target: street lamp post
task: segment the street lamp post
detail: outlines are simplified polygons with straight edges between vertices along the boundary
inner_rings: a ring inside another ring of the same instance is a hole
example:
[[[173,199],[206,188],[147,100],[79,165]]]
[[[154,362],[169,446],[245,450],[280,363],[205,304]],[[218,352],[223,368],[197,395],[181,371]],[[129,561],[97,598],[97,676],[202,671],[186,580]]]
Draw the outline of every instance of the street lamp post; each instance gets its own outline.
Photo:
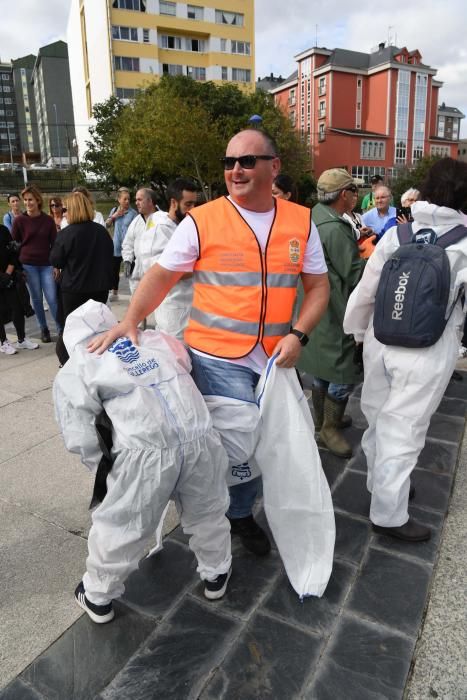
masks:
[[[52,104],[55,114],[56,135],[57,141],[58,154],[59,164],[60,169],[61,167],[61,153],[59,137],[58,121],[57,108],[55,103]]]

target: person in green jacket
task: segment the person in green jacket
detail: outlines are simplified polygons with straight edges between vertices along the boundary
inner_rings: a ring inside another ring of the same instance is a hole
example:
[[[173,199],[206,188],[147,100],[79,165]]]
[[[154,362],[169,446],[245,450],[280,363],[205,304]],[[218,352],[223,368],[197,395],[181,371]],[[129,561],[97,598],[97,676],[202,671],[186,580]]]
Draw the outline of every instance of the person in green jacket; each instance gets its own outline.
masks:
[[[355,384],[361,380],[358,367],[354,362],[355,343],[353,337],[343,332],[343,320],[349,296],[361,277],[366,262],[359,257],[359,251],[351,225],[342,215],[351,211],[358,196],[358,189],[349,173],[343,169],[333,169],[323,172],[317,183],[318,203],[312,210],[312,219],[318,230],[327,264],[331,293],[327,310],[311,334],[309,343],[302,352],[297,368],[313,375],[312,397],[315,416],[315,425],[320,441],[334,454],[341,457],[351,457],[352,448],[340,430],[351,422],[344,415],[346,404]]]
[[[361,209],[363,213],[365,213],[376,206],[374,194],[375,190],[380,186],[384,184],[383,177],[380,175],[375,175],[370,178],[371,188],[371,192],[365,195],[362,201],[361,205]]]

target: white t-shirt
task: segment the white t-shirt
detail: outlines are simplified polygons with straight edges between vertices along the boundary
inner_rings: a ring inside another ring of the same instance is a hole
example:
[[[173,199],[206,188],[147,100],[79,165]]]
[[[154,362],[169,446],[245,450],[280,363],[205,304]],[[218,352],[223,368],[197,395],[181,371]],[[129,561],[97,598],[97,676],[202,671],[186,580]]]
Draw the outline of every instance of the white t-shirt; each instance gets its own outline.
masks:
[[[195,223],[189,215],[179,225],[165,248],[158,261],[161,266],[169,270],[183,272],[192,272],[199,255],[198,236]],[[247,223],[253,230],[263,253],[265,248],[274,217],[275,212],[274,208],[267,212],[256,212],[245,209],[239,206],[229,197]],[[328,272],[318,232],[316,226],[312,223],[311,233],[305,250],[303,266],[303,272],[311,274],[322,274]],[[249,367],[254,371],[260,374],[266,365],[268,358],[261,345],[258,344],[247,356],[239,359],[225,359],[226,361]],[[192,350],[201,356],[205,353]],[[225,358],[216,358],[222,361]]]

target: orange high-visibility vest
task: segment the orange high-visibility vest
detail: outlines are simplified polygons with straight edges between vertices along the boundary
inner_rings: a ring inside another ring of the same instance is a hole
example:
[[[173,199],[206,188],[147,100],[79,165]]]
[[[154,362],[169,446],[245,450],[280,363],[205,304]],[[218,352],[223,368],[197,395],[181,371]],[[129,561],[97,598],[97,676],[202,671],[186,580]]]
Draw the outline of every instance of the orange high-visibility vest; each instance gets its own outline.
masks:
[[[230,200],[225,196],[189,212],[197,227],[200,255],[194,267],[193,282],[194,294],[190,319],[185,332],[185,341],[192,348],[217,357],[236,359],[247,356],[259,342],[270,357],[278,341],[289,332],[299,276],[302,269],[305,250],[311,230],[311,210],[281,199],[275,200],[275,215],[269,234],[264,255],[253,231]]]

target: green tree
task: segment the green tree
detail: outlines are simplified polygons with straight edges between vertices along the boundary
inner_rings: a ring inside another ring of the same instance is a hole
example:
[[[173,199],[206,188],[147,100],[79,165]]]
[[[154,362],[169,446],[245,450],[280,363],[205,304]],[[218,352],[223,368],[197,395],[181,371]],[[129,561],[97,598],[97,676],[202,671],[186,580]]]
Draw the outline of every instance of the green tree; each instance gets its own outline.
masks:
[[[391,187],[395,206],[400,206],[400,199],[402,194],[410,188],[420,189],[421,186],[429,170],[432,166],[439,158],[438,156],[426,156],[417,162],[416,166],[412,168],[405,168],[399,171],[397,179],[393,180]]]
[[[87,149],[81,164],[81,169],[85,177],[90,176],[97,178],[97,184],[107,190],[118,184],[113,168],[113,158],[114,150],[119,138],[119,119],[124,109],[122,102],[117,97],[111,96],[107,101],[96,104],[93,109],[95,124],[89,128],[90,140],[86,142]]]

